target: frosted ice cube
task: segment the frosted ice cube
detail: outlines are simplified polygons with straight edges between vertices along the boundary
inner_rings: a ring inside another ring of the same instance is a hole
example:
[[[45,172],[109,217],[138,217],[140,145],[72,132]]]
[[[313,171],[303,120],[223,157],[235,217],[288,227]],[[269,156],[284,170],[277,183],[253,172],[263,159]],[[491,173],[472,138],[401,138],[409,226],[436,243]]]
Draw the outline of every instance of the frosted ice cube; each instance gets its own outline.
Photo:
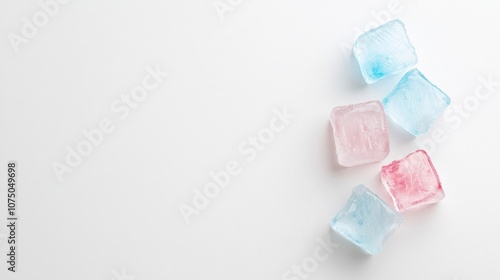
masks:
[[[415,50],[408,38],[404,24],[399,20],[392,20],[374,29],[368,31],[359,36],[353,47],[353,53],[359,64],[362,75],[367,83],[370,84],[378,80],[404,71],[408,68],[415,65],[418,61]]]
[[[403,221],[403,217],[399,213],[392,209],[377,196],[363,185],[359,185],[354,188],[351,196],[343,208],[332,220],[330,224],[332,229],[371,255],[377,254],[382,250],[382,246],[385,241],[399,226]]]
[[[427,153],[423,150],[418,150],[401,159],[395,161],[381,168],[381,179],[383,184],[393,199],[396,209],[401,212],[421,205],[429,204],[438,202],[445,197],[439,177]]]
[[[384,98],[382,102],[386,112],[392,119],[403,127],[407,131],[416,136],[420,135],[426,132],[434,121],[440,116],[451,101],[449,97],[442,91],[428,80],[418,69],[412,69],[406,73],[393,90],[388,96]]]
[[[390,151],[387,125],[385,113],[382,104],[378,101],[372,101],[353,105],[334,107],[330,115],[330,121],[332,126],[335,145],[339,164],[348,167],[373,162],[380,161],[386,158]]]

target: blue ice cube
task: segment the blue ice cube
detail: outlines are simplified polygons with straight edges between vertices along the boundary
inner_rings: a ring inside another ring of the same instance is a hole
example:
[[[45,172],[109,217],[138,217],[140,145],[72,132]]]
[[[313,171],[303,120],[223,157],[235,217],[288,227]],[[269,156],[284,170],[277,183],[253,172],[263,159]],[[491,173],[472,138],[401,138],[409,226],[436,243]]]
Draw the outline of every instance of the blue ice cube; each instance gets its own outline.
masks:
[[[399,20],[392,20],[374,29],[368,31],[359,36],[353,47],[353,53],[359,64],[361,72],[366,82],[370,84],[378,80],[404,71],[408,68],[415,65],[418,60],[413,46],[410,42],[403,23]]]
[[[363,185],[359,185],[354,188],[351,196],[344,207],[332,220],[330,224],[333,229],[348,240],[361,248],[368,253],[373,255],[379,253],[382,249],[382,245],[387,238],[392,234],[403,221],[403,217],[399,213],[392,209],[377,196]]]
[[[434,121],[440,116],[451,101],[449,97],[442,91],[428,80],[421,72],[416,69],[412,69],[406,73],[393,90],[388,96],[384,98],[382,102],[386,112],[391,118],[409,132],[415,136],[421,135],[426,132]]]

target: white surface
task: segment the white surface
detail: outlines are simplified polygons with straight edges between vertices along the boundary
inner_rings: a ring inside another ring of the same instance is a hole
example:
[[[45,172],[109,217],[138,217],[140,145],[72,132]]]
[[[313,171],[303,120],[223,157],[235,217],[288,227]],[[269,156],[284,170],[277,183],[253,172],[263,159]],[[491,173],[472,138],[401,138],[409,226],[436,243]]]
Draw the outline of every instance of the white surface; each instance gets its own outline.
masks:
[[[353,43],[356,31],[375,19],[371,13],[386,9],[389,1],[230,1],[236,5],[220,20],[210,1],[94,1],[70,1],[15,54],[8,38],[9,32],[21,33],[23,19],[41,10],[38,1],[0,1],[0,51],[0,162],[19,161],[19,231],[18,272],[15,277],[5,269],[5,243],[6,183],[0,190],[0,252],[0,279],[128,279],[216,279],[282,279],[288,270],[314,254],[319,239],[330,235],[329,219],[344,205],[354,185],[363,183],[390,203],[377,176],[381,166],[418,148],[415,139],[391,124],[391,153],[384,162],[346,169],[337,168],[330,143],[329,115],[331,107],[383,98],[401,77],[392,77],[365,87],[356,67],[343,54],[340,45]],[[431,156],[441,177],[447,197],[435,206],[404,213],[405,222],[386,243],[382,254],[368,258],[348,243],[342,243],[308,275],[309,279],[499,279],[500,239],[498,174],[500,85],[494,92],[464,119],[453,112],[419,140],[428,138],[436,129],[443,129],[446,140],[436,146]],[[394,16],[403,20],[419,57],[418,68],[453,99],[453,106],[471,100],[480,78],[500,74],[499,5],[496,1],[427,1],[400,1],[402,10]],[[230,160],[240,163],[241,173],[232,177],[229,185],[187,225],[179,211],[179,204],[191,204],[193,192],[212,180],[208,173],[221,171]],[[116,128],[60,183],[52,168],[53,161],[64,163],[67,145],[74,148],[84,137],[81,130],[97,128],[101,119],[110,118]],[[171,75],[123,120],[109,108],[114,100],[141,83],[148,66],[158,65]],[[238,151],[238,145],[268,126],[276,110],[286,107],[296,118],[252,159]],[[6,182],[6,167],[0,168],[0,182]]]

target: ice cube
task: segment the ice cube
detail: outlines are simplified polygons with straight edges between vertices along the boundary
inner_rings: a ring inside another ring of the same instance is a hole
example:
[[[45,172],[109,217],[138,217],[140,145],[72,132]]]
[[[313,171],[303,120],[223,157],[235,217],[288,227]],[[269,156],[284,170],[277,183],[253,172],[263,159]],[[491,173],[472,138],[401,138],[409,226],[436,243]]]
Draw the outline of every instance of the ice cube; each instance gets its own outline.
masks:
[[[417,69],[412,69],[406,73],[396,86],[392,92],[382,100],[386,112],[392,119],[406,130],[415,136],[421,135],[426,132],[434,121],[440,116],[451,101],[449,97],[437,87],[426,79],[426,77]]]
[[[370,84],[378,80],[404,71],[408,68],[415,65],[418,61],[415,50],[408,38],[404,24],[399,20],[392,20],[374,29],[368,31],[359,36],[353,47],[353,53],[360,67],[362,75],[367,83]]]
[[[403,221],[403,217],[399,213],[392,209],[377,196],[363,185],[359,185],[354,188],[351,196],[343,208],[332,220],[330,224],[332,229],[368,253],[373,255],[378,253],[382,250],[382,246],[385,241],[397,228]]]
[[[381,179],[383,184],[393,199],[396,209],[401,212],[411,208],[426,204],[436,203],[445,197],[439,177],[427,153],[423,150],[418,150],[401,159],[394,161],[388,165],[382,167],[381,172]]]
[[[390,151],[387,125],[385,113],[382,104],[378,101],[372,101],[353,105],[334,107],[330,115],[330,121],[332,126],[335,145],[339,164],[348,167],[373,162],[380,161],[386,158]]]

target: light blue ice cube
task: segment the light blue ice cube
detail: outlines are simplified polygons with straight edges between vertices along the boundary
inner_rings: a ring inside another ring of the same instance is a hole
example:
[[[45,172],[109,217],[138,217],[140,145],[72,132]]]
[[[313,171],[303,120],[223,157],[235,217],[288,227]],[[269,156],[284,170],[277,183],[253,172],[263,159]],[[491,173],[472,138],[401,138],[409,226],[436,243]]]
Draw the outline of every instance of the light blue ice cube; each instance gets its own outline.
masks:
[[[354,188],[351,196],[346,204],[343,208],[332,220],[330,224],[332,229],[368,253],[373,255],[378,253],[382,250],[382,246],[385,241],[397,228],[403,221],[403,217],[399,213],[392,209],[377,196],[363,185],[359,185]]]
[[[413,46],[410,42],[403,23],[399,20],[392,20],[374,29],[368,31],[359,36],[353,47],[353,53],[359,64],[361,72],[366,82],[370,84],[382,78],[403,72],[408,68],[416,65],[418,60]]]
[[[396,122],[409,132],[415,136],[421,135],[426,132],[434,121],[440,116],[451,101],[448,95],[447,95],[428,80],[421,72],[416,69],[412,69],[406,73],[396,86],[392,92],[382,100],[386,113]]]

